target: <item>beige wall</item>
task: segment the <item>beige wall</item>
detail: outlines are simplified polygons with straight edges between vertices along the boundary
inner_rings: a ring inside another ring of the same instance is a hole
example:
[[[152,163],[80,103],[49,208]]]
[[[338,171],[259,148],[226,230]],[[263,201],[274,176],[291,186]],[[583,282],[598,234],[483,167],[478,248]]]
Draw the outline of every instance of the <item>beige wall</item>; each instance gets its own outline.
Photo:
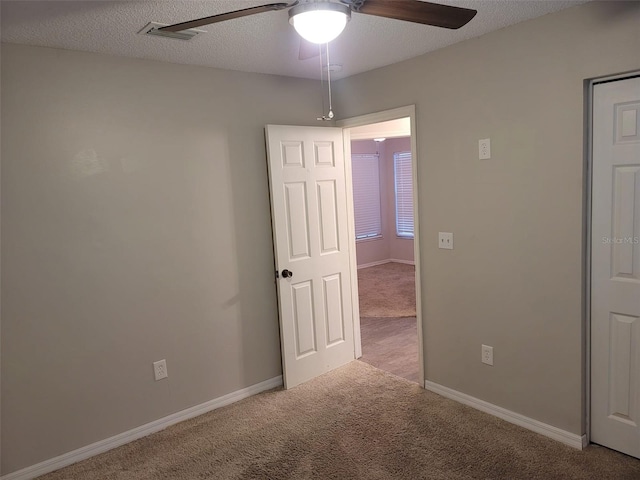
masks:
[[[2,473],[11,472],[281,374],[268,188],[263,126],[268,123],[312,124],[319,113],[317,82],[23,46],[2,45],[2,440]],[[169,378],[156,383],[153,378],[152,361],[167,359]]]
[[[415,103],[417,114],[418,181],[421,236],[422,300],[424,319],[425,370],[427,379],[576,434],[584,433],[584,347],[582,281],[583,276],[584,110],[584,79],[640,68],[640,3],[636,2],[587,4],[506,28],[421,57],[337,82],[335,104],[341,119]],[[455,251],[437,249],[437,231],[455,232]],[[495,367],[480,364],[480,352],[482,343],[494,346]],[[490,137],[493,159],[478,161],[478,140]]]
[[[393,156],[395,152],[411,150],[410,137],[388,139],[378,144],[372,140],[356,140],[351,142],[351,149],[353,154],[373,153],[379,153],[382,237],[360,241],[356,243],[357,265],[363,265],[390,260],[397,260],[408,262],[414,262],[414,246],[413,239],[399,238],[395,232],[395,193]]]

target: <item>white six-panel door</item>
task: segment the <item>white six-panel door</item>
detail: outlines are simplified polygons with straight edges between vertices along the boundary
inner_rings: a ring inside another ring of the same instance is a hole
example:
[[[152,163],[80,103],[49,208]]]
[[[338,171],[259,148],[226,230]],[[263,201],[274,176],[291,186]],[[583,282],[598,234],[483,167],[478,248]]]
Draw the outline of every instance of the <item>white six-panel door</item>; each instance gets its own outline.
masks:
[[[640,77],[621,81],[599,84],[594,87],[593,114],[592,258],[591,299],[591,441],[640,458]]]
[[[276,267],[279,274],[277,282],[283,367],[285,388],[290,388],[344,364],[354,359],[353,327],[347,205],[342,130],[337,128],[268,125],[266,129]],[[291,272],[292,276],[282,276],[284,270]]]

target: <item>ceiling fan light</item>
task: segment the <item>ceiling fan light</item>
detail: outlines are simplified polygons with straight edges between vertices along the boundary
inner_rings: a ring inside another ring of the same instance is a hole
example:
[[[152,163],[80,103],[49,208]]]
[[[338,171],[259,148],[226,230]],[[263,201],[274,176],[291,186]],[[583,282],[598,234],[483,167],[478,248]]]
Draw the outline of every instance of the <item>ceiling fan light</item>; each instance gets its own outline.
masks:
[[[316,2],[301,4],[289,10],[290,21],[300,36],[310,42],[318,44],[324,44],[329,42],[338,37],[345,27],[350,18],[350,8],[344,4],[340,4],[327,2]]]

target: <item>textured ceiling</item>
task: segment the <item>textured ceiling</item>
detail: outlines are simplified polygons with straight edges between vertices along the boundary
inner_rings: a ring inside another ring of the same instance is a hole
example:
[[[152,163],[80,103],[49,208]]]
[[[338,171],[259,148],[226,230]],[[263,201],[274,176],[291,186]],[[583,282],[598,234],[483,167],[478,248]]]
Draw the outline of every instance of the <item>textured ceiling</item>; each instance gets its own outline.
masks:
[[[275,11],[232,20],[201,28],[207,32],[188,42],[136,34],[149,22],[174,23],[267,3],[273,0],[144,1],[1,1],[1,40],[5,42],[78,50],[251,72],[257,72],[307,78],[320,78],[320,62],[318,58],[298,61],[299,38],[288,22],[288,11]],[[445,0],[438,2],[476,9],[479,13],[468,25],[456,31],[354,13],[343,34],[330,45],[331,62],[343,65],[343,71],[334,73],[334,78],[342,78],[407,59],[532,18],[585,2],[581,0]]]

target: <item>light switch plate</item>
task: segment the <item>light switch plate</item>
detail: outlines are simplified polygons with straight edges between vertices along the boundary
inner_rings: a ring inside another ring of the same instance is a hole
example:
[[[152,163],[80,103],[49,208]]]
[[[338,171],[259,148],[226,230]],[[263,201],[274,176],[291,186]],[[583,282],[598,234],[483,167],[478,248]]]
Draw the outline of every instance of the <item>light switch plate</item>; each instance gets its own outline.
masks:
[[[454,249],[453,238],[453,233],[449,232],[439,232],[439,248],[442,249],[449,249],[453,250]]]
[[[491,157],[490,139],[486,138],[488,139],[483,139],[479,140],[479,159],[481,160],[490,159]]]

